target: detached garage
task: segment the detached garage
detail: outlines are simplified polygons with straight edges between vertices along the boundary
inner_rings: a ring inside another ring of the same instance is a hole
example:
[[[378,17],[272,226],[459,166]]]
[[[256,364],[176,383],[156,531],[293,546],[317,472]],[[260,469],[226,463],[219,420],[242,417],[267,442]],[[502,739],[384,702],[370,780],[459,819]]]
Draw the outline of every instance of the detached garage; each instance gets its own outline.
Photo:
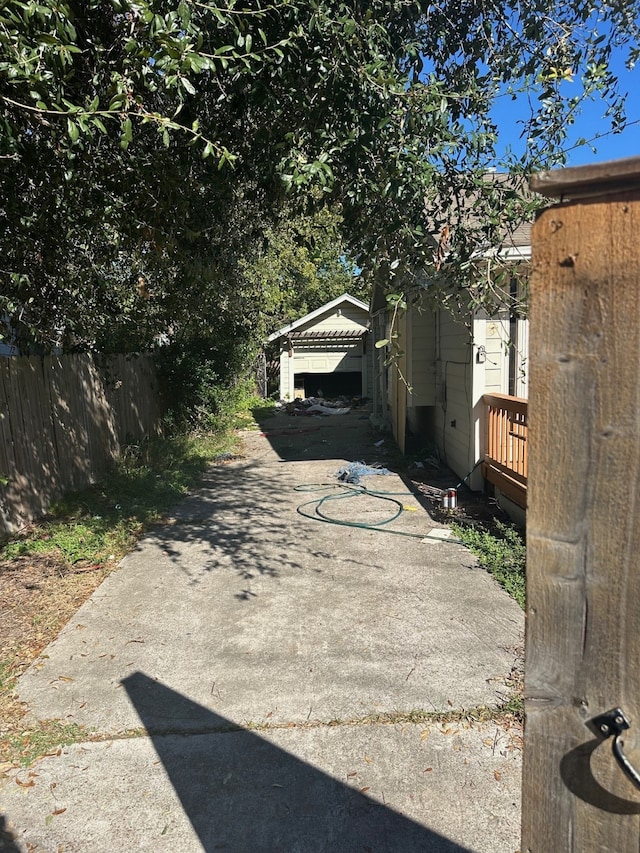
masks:
[[[280,349],[280,398],[291,401],[297,397],[323,396],[329,399],[341,396],[371,396],[373,360],[369,326],[369,312],[366,304],[348,294],[344,294],[269,336],[269,342],[278,342]]]

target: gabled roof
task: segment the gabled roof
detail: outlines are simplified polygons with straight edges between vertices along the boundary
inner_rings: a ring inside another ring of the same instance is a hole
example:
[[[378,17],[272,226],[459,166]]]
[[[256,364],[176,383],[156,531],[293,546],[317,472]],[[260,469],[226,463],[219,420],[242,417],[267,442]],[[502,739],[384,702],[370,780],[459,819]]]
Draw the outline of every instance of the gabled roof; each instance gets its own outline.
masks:
[[[368,315],[368,306],[360,300],[346,293],[343,294],[311,312],[303,317],[285,326],[270,335],[267,340],[271,342],[299,328],[309,322],[321,316],[334,308],[338,307],[343,304],[347,303],[361,309]]]

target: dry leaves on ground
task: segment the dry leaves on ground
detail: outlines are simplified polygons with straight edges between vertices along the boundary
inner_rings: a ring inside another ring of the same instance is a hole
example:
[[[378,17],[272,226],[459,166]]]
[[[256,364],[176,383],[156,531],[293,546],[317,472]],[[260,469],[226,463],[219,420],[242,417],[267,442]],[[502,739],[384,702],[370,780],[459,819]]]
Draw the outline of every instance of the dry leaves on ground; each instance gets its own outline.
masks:
[[[23,710],[14,693],[14,681],[56,636],[82,603],[88,598],[109,572],[110,568],[101,568],[89,571],[83,565],[71,567],[54,553],[28,555],[0,561],[0,600],[3,604],[0,614],[0,726],[0,761],[5,757],[5,740],[8,735],[19,731]]]

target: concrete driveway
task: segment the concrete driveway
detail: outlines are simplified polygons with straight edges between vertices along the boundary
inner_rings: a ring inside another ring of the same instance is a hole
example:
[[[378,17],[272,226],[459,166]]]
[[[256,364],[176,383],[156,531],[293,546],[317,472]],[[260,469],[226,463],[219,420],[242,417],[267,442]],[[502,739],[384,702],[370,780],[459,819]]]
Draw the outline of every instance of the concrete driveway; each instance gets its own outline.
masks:
[[[86,726],[87,738],[2,781],[1,808],[17,837],[0,850],[105,853],[116,850],[338,853],[411,853],[415,851],[489,853],[517,851],[519,835],[520,731],[501,722],[478,722],[473,709],[498,706],[509,694],[508,681],[522,637],[523,613],[460,545],[446,539],[397,475],[367,478],[366,485],[389,493],[404,509],[396,520],[378,530],[310,520],[296,512],[300,504],[337,492],[336,472],[345,461],[384,461],[367,420],[356,412],[324,418],[273,417],[261,434],[247,434],[245,456],[210,469],[197,489],[175,511],[172,522],[148,535],[96,592],[20,680],[18,690],[33,717]],[[369,524],[386,520],[398,507],[388,501],[362,496],[325,502],[320,510],[337,521]]]

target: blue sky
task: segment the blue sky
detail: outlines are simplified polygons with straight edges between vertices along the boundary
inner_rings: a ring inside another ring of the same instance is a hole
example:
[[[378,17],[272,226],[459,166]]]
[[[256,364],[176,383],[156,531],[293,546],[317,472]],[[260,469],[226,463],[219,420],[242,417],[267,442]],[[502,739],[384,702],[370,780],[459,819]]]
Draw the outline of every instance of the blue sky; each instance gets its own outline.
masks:
[[[624,131],[618,134],[609,133],[593,141],[592,145],[598,150],[594,153],[588,145],[568,151],[567,167],[632,156],[640,156],[640,63],[632,72],[626,69],[621,56],[614,59],[613,68],[620,80],[620,91],[628,93],[626,112],[628,125]],[[523,153],[525,142],[519,138],[521,128],[516,121],[524,115],[518,101],[514,101],[509,98],[500,98],[493,113],[499,128],[500,141],[499,150],[503,150],[508,144],[517,153]],[[606,134],[609,129],[608,120],[602,117],[606,107],[601,101],[586,104],[580,117],[570,129],[570,139],[574,142],[581,138],[591,139],[600,134]],[[567,93],[573,94],[568,86]]]

